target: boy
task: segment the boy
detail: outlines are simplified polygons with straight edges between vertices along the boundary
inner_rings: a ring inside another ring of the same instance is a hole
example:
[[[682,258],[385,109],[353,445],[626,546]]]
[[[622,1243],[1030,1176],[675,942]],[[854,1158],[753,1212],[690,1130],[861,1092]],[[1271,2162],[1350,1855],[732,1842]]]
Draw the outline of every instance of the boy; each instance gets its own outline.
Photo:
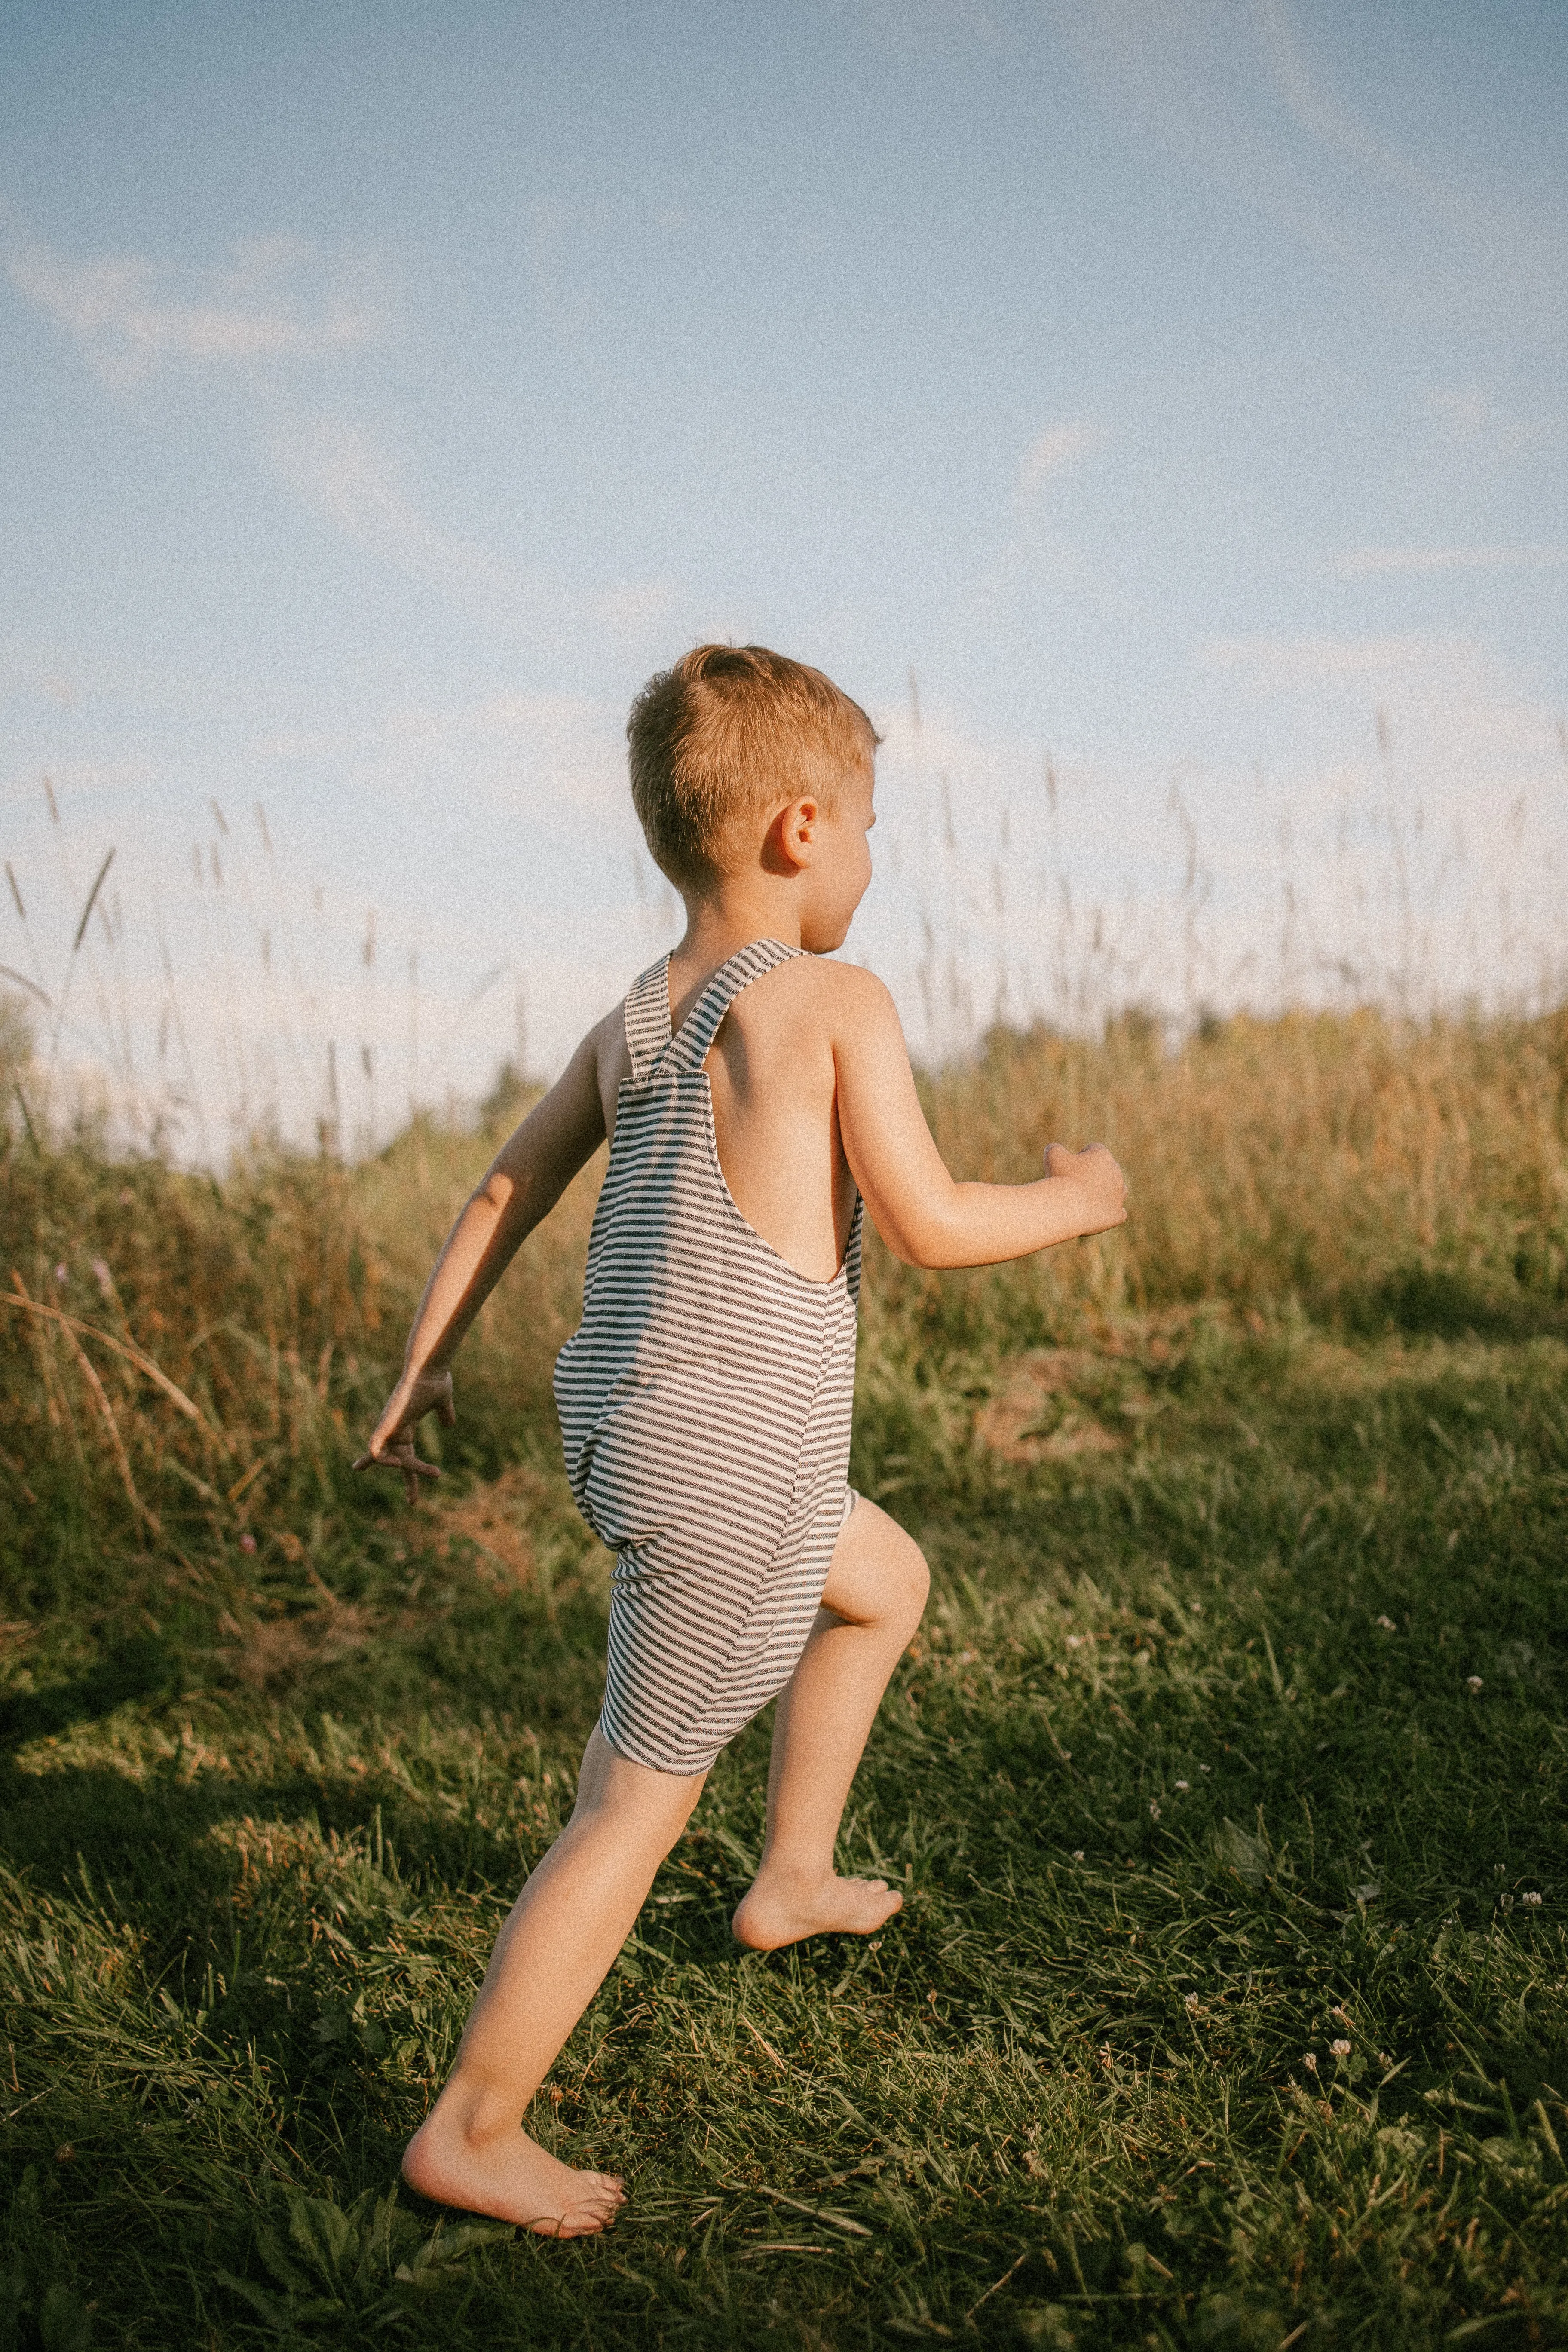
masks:
[[[404,2177],[430,2198],[566,2237],[606,2227],[624,2198],[619,2180],[562,2164],[521,2130],[527,2105],[616,1956],[722,1745],[777,1694],[764,1844],[757,1878],[733,1915],[738,1941],[765,1950],[821,1932],[874,1933],[900,1907],[887,1883],[834,1874],[835,1833],[880,1696],[923,1611],[928,1570],[912,1539],[847,1484],[862,1202],[896,1254],[926,1267],[997,1262],[1123,1222],[1123,1179],[1107,1150],[1049,1148],[1044,1178],[1017,1187],[952,1181],[925,1126],[891,997],[868,972],[824,960],[842,944],[869,879],[876,735],[866,715],[821,673],[758,647],[703,646],[648,683],[627,724],[633,797],[652,854],[685,901],[685,937],[584,1040],[561,1079],[503,1146],[448,1236],[415,1321],[403,1374],[360,1463],[399,1470],[412,1499],[435,1469],[416,1457],[413,1432],[426,1412],[454,1421],[449,1359],[516,1249],[605,1138],[612,1150],[589,1245],[583,1325],[557,1359],[556,1392],[573,1491],[592,1528],[615,1551],[605,1706],[584,1752],[574,1812],[504,1924],[447,2083],[404,2156]]]

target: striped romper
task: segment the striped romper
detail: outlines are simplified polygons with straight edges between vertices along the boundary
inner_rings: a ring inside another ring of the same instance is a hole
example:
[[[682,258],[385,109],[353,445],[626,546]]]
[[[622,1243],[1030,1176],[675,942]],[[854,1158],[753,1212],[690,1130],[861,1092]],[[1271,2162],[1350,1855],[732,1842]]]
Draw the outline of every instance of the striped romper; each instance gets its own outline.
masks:
[[[625,1003],[631,1075],[621,1084],[607,1171],[589,1239],[582,1325],[557,1357],[554,1383],[571,1488],[590,1527],[615,1552],[603,1736],[623,1757],[672,1775],[705,1771],[720,1750],[789,1680],[812,1627],[835,1543],[854,1503],[847,1483],[862,1208],[857,1199],[846,1258],[830,1283],[815,1282],[792,1268],[741,1215],[720,1167],[705,1058],[731,1002],[751,982],[802,951],[765,940],[742,949],[715,971],[678,1034],[672,1038],[667,956],[638,978]]]

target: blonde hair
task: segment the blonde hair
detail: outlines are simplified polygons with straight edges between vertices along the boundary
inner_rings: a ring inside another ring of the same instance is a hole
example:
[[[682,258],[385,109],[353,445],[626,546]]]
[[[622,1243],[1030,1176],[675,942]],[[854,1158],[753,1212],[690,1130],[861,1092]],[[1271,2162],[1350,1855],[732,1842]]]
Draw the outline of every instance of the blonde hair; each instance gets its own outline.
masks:
[[[866,713],[820,671],[760,646],[710,644],[697,647],[647,683],[633,703],[627,727],[632,798],[653,858],[676,884],[700,887],[717,875],[721,835],[730,819],[810,795],[830,813],[846,773],[868,761],[879,740]]]

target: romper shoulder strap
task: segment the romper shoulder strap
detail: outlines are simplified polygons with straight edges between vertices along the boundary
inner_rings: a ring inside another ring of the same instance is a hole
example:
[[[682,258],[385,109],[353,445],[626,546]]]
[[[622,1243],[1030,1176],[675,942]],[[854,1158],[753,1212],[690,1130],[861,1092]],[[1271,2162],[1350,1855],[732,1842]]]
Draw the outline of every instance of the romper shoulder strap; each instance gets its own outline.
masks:
[[[700,1069],[719,1028],[732,1002],[749,984],[774,967],[804,952],[771,939],[752,942],[731,956],[715,971],[668,1049],[666,1067],[690,1074]],[[668,986],[665,1014],[668,1023]]]
[[[625,1000],[625,1030],[634,1084],[645,1082],[671,1041],[668,970],[669,959],[668,953],[637,979]]]

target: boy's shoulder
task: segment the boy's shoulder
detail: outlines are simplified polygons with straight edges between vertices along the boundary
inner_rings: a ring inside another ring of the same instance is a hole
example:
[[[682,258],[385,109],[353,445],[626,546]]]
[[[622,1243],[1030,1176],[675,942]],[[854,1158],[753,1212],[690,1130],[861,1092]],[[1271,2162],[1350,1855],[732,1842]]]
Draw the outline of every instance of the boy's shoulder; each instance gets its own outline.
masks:
[[[802,1003],[810,1003],[826,1013],[852,1018],[892,1006],[892,997],[885,983],[865,967],[808,950],[776,967],[766,978],[778,995],[787,993]]]
[[[730,1007],[728,1020],[742,1030],[772,1029],[782,1020],[798,1045],[805,1031],[813,1032],[826,1043],[834,1043],[880,1026],[900,1025],[892,997],[886,984],[866,968],[807,951],[773,967],[741,992]],[[632,1067],[625,1027],[629,990],[588,1034],[579,1050],[595,1064],[601,1085],[609,1095]]]
[[[774,967],[740,994],[731,1009],[743,1028],[755,1024],[770,1026],[782,1018],[796,1034],[806,1029],[834,1040],[898,1018],[889,990],[875,974],[861,966],[837,961],[826,955],[805,952]]]

